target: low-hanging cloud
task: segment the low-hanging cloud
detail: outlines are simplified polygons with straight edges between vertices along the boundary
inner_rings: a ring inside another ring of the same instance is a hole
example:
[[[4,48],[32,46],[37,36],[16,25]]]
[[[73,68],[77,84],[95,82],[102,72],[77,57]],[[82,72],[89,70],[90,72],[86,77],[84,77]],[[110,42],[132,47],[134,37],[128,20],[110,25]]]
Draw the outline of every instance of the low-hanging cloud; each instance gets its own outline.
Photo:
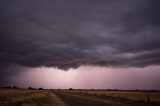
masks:
[[[64,0],[13,0],[2,0],[0,3],[0,51],[0,65],[1,69],[4,69],[12,64],[16,64],[27,67],[39,67],[43,66],[50,67],[56,67],[62,69],[76,68],[82,65],[91,65],[121,67],[142,67],[152,65],[160,65],[160,16],[159,12],[160,8],[160,0],[99,0],[77,0],[79,1],[71,0],[66,1]]]

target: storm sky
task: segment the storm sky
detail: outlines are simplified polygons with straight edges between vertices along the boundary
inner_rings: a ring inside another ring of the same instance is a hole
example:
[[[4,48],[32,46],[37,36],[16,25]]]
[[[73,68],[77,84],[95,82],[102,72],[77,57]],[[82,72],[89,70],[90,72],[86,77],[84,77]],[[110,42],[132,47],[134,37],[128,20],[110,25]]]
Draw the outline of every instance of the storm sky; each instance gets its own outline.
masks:
[[[136,76],[140,74],[132,74],[131,70],[140,71],[144,73],[141,78],[141,84],[145,83],[144,79],[153,80],[149,88],[145,86],[139,88],[148,89],[160,89],[157,82],[160,81],[160,78],[153,76],[160,75],[160,21],[160,0],[1,0],[0,3],[0,77],[0,86],[11,84],[18,84],[23,87],[31,84],[29,83],[22,85],[24,81],[22,73],[30,73],[28,77],[29,78],[36,72],[44,71],[42,73],[47,73],[46,69],[54,71],[53,79],[57,80],[63,80],[56,77],[56,73],[62,73],[64,76],[73,71],[73,73],[78,72],[82,79],[86,71],[90,73],[88,76],[95,72],[100,75],[104,74],[101,70],[105,72],[104,80],[98,80],[96,83],[105,82],[101,84],[106,86],[92,87],[99,88],[109,88],[113,85],[106,85],[104,83],[109,80],[107,73],[118,72],[120,76],[125,70],[126,76]],[[113,87],[128,89],[138,87],[139,84],[134,83],[133,86],[127,87],[126,85],[116,84],[118,85]],[[112,73],[110,80],[116,80],[117,76]],[[83,88],[90,88],[93,86],[78,86],[79,82],[75,86]],[[142,77],[146,73],[150,73],[151,77]],[[93,82],[89,80],[85,76],[83,81],[80,83],[87,81]],[[16,78],[20,81],[12,81]],[[147,71],[152,68],[151,72]],[[88,67],[84,69],[80,67]],[[73,80],[78,80],[78,77]],[[130,83],[133,83],[133,78]],[[40,75],[36,77],[39,79]],[[89,71],[86,70],[93,70],[95,71]],[[38,86],[40,86],[40,80]],[[63,86],[64,88],[69,86]]]

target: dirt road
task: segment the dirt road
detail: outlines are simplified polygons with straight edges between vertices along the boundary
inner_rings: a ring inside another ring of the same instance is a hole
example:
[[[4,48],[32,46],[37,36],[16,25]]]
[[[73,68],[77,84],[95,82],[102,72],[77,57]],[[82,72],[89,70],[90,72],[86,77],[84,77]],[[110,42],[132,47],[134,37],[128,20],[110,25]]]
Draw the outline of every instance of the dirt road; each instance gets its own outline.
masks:
[[[70,106],[111,106],[115,106],[115,104],[113,105],[111,102],[104,100],[97,99],[93,98],[80,96],[74,95],[69,94],[61,92],[53,92],[63,101],[65,101],[63,102]],[[116,106],[120,106],[118,103]]]
[[[160,106],[158,105],[151,104],[141,103],[130,103],[122,101],[121,102],[119,101],[114,101],[106,99],[103,99],[91,97],[85,96],[75,95],[71,94],[58,91],[54,91],[54,95],[55,94],[68,106]]]

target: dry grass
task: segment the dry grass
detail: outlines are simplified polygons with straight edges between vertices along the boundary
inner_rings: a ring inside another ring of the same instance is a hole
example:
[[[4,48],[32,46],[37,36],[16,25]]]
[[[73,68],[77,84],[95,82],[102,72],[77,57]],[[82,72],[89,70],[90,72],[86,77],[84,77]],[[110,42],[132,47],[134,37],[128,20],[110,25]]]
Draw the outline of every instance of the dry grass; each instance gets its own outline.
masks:
[[[82,95],[90,96],[101,97],[109,98],[120,99],[128,100],[138,102],[154,103],[158,103],[159,105],[160,101],[160,93],[158,92],[150,92],[134,91],[115,91],[99,90],[64,90],[64,92],[75,94]]]
[[[29,90],[13,89],[0,89],[0,106],[64,106],[64,103],[55,95],[49,91],[47,90]]]

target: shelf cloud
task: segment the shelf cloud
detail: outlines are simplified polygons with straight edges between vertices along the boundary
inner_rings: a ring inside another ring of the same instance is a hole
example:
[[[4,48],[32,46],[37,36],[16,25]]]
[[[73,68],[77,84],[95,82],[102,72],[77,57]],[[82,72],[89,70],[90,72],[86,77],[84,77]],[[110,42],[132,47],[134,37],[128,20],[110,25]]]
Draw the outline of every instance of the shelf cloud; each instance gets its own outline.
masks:
[[[18,0],[1,0],[0,4],[0,63],[1,73],[14,64],[26,67],[55,67],[66,70],[70,68],[78,68],[79,66],[86,65],[120,67],[143,67],[153,65],[160,65],[160,16],[159,12],[160,8],[160,0],[99,0],[63,0]]]

